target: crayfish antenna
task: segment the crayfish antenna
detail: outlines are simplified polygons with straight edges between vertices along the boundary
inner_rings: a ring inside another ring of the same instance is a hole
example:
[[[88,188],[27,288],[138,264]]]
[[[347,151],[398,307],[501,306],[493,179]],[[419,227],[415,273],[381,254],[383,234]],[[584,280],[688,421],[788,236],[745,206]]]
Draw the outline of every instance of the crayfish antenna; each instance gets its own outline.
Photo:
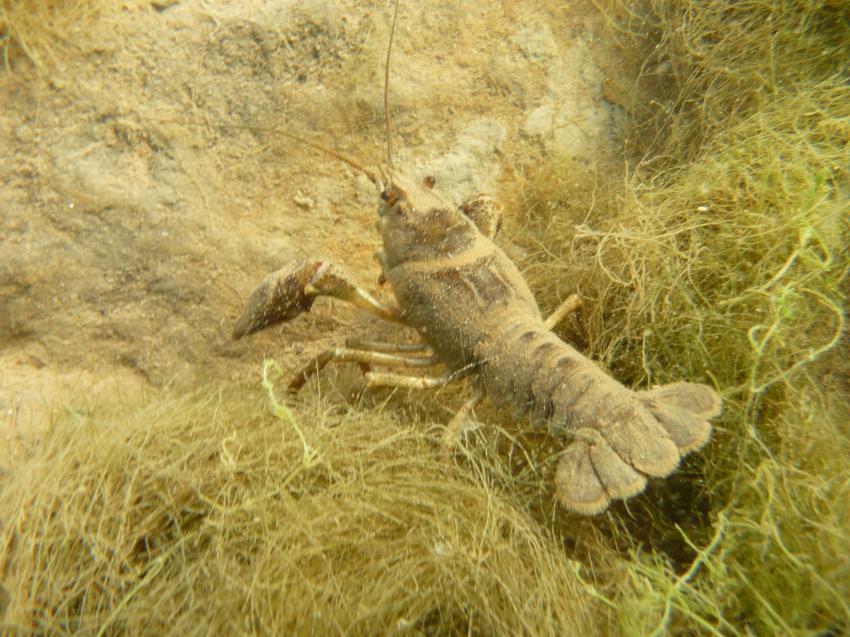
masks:
[[[396,0],[394,10],[387,50],[385,69],[384,98],[384,104],[386,124],[387,150],[387,161],[390,168],[394,168],[392,156],[392,120],[389,100],[390,61],[397,19],[399,4],[399,0]]]
[[[312,149],[330,156],[350,166],[365,176],[377,187],[382,188],[382,183],[380,178],[376,176],[375,172],[364,167],[363,165],[338,151],[313,142],[301,136],[285,131],[277,131],[282,135]]]
[[[336,150],[315,143],[301,136],[280,130],[282,135],[308,147],[332,157],[350,166],[365,176],[382,192],[389,185],[391,180],[390,175],[394,169],[392,143],[392,120],[389,99],[390,60],[397,20],[399,5],[399,0],[396,0],[393,15],[386,58],[384,92],[384,107],[385,111],[387,152],[386,160],[390,170],[385,170],[384,166],[378,165],[377,171],[369,170],[361,164]]]

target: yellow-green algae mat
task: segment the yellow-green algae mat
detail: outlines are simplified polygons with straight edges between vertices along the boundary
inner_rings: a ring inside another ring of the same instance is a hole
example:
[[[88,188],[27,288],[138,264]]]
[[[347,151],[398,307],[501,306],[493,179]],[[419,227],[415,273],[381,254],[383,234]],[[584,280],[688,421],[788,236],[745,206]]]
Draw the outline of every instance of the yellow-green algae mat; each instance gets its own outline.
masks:
[[[448,467],[433,439],[389,416],[361,414],[337,417],[306,414],[296,419],[285,406],[274,403],[271,416],[262,397],[255,392],[226,395],[208,390],[180,398],[156,400],[140,410],[119,410],[92,417],[72,414],[56,423],[29,457],[5,478],[0,500],[3,519],[0,559],[4,592],[3,634],[316,634],[466,634],[468,627],[481,634],[588,634],[595,632],[591,596],[582,588],[581,569],[523,509],[473,474]]]

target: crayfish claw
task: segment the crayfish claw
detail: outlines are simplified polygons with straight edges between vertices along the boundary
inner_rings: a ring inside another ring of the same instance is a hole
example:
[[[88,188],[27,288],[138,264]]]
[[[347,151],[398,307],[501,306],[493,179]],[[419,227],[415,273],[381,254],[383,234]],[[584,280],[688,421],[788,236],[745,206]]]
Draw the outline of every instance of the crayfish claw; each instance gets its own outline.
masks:
[[[234,340],[259,331],[276,324],[291,320],[311,308],[316,296],[309,293],[307,287],[314,279],[323,266],[323,262],[318,260],[305,260],[299,262],[295,262],[267,276],[252,292],[242,313],[235,323],[232,335]]]

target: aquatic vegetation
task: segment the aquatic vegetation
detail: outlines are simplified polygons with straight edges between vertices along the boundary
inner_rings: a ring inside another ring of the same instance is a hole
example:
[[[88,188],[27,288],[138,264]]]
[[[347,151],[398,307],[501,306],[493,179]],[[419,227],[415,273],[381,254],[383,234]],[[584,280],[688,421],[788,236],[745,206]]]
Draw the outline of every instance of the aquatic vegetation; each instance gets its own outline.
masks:
[[[66,53],[73,48],[74,38],[83,23],[97,12],[99,2],[72,0],[0,0],[0,56],[7,71],[11,68],[16,58],[23,55],[40,68],[54,60],[59,51]]]
[[[76,413],[62,420],[13,472],[0,493],[0,509],[4,514],[0,546],[0,577],[5,590],[4,630],[71,634],[136,633],[159,634],[377,634],[401,631],[435,634],[465,633],[469,624],[484,634],[586,634],[594,632],[593,602],[582,590],[579,565],[558,549],[554,539],[508,497],[465,472],[448,476],[436,437],[425,436],[421,427],[380,412],[331,416],[320,401],[294,415],[271,394],[274,367],[266,366],[268,395],[235,387],[227,394],[210,390],[152,401],[147,407],[102,408],[95,417]],[[505,471],[498,466],[477,465],[478,473]]]

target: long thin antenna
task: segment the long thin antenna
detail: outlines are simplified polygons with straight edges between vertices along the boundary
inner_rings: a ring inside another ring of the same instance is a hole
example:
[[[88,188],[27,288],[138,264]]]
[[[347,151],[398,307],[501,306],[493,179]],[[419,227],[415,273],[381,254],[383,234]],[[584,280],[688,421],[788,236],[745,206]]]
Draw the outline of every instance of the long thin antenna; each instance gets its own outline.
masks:
[[[294,140],[319,152],[324,153],[348,165],[364,174],[373,184],[382,188],[384,183],[371,171],[360,164],[339,152],[333,149],[322,146],[300,136],[284,131],[278,131],[278,134]]]
[[[384,100],[384,104],[386,123],[387,145],[387,160],[390,167],[394,168],[392,157],[392,119],[389,104],[390,59],[391,55],[398,12],[399,0],[396,0],[394,10],[387,52],[385,70]]]
[[[348,165],[363,174],[376,186],[383,188],[384,181],[373,172],[351,158],[336,150],[314,142],[300,135],[294,134],[277,127],[264,127],[252,125],[228,124],[222,124],[215,127],[224,130],[245,130],[255,132],[264,132],[282,136],[297,142],[314,150],[332,157]],[[203,128],[209,127],[209,123],[194,123],[183,120],[164,118],[154,118],[150,120],[156,122]]]

